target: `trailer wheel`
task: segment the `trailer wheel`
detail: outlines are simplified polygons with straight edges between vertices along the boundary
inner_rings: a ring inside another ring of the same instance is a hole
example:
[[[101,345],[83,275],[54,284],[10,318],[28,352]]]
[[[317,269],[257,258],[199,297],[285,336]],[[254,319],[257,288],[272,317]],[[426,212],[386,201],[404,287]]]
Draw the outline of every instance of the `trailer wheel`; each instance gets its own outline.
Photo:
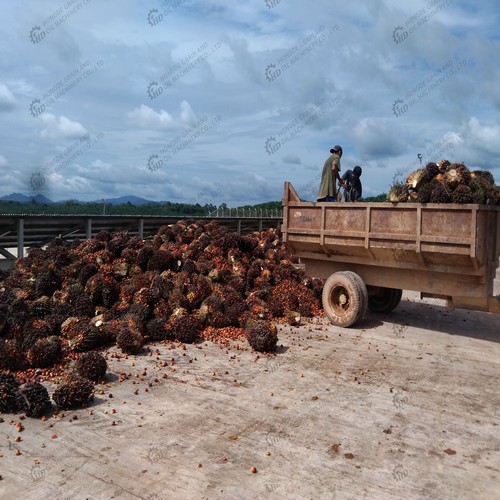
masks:
[[[402,294],[402,290],[398,289],[379,287],[378,289],[378,293],[369,296],[368,303],[368,307],[372,312],[381,313],[388,313],[395,309],[401,300]]]
[[[349,276],[355,281],[357,282],[359,293],[360,291],[360,302],[359,315],[355,322],[364,318],[366,314],[368,307],[368,293],[366,285],[363,280],[358,274],[351,271],[343,271],[342,274]]]
[[[334,325],[342,327],[348,327],[355,323],[362,313],[363,307],[362,303],[363,299],[363,294],[361,284],[349,273],[347,274],[340,272],[333,274],[327,279],[323,288],[322,299],[323,308],[328,318]]]

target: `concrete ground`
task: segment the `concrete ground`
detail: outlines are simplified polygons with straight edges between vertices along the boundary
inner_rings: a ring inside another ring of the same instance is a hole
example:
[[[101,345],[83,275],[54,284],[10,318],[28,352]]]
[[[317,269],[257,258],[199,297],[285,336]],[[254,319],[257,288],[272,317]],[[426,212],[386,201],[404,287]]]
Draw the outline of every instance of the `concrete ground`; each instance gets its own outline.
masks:
[[[5,415],[0,427],[0,499],[282,499],[448,499],[500,499],[500,315],[458,310],[449,311],[438,301],[419,301],[415,293],[405,293],[401,304],[389,315],[368,314],[355,328],[340,329],[319,318],[300,327],[280,327],[279,353],[270,357],[255,355],[244,341],[227,348],[208,342],[185,348],[151,344],[145,354],[124,358],[110,350],[108,384],[96,386],[96,397],[90,407],[41,420]],[[25,429],[17,432],[18,421]]]

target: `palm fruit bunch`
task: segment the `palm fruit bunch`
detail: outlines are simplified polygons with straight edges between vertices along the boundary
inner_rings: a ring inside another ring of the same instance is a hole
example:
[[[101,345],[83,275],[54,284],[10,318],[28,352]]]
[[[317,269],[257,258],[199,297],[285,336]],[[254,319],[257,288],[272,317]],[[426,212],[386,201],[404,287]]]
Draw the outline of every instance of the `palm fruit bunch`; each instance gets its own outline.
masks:
[[[52,398],[57,407],[61,409],[69,409],[80,408],[87,404],[89,400],[93,397],[94,386],[92,382],[87,379],[76,374],[70,374],[54,392]]]
[[[40,417],[48,411],[52,406],[48,391],[40,382],[28,382],[19,390],[22,398],[22,411],[24,411],[28,417]]]
[[[423,168],[418,169],[408,175],[404,183],[396,183],[391,187],[386,200],[393,202],[446,203],[466,204],[470,203],[489,204],[496,205],[500,204],[500,188],[495,185],[493,175],[487,171],[471,171],[462,163],[451,163],[447,160],[442,160],[436,163],[430,162]]]
[[[31,249],[26,257],[17,259],[15,269],[0,272],[0,370],[25,370],[19,377],[25,382],[36,381],[36,368],[43,371],[44,380],[53,380],[79,353],[116,345],[128,354],[139,352],[146,342],[167,341],[194,342],[205,338],[225,342],[231,329],[230,339],[243,338],[248,320],[286,320],[287,313],[304,318],[321,313],[321,285],[305,276],[304,271],[293,266],[296,262],[283,244],[279,230],[269,229],[244,235],[233,232],[213,221],[182,220],[174,224],[162,226],[152,240],[142,240],[125,232],[102,231],[93,239],[68,243],[58,238],[45,247]]]
[[[119,320],[116,324],[118,329],[116,337],[116,344],[125,354],[136,354],[142,351],[143,346],[145,342],[145,338],[142,334],[141,322],[135,316],[128,315],[123,320]]]
[[[10,370],[15,371],[21,369],[25,361],[25,357],[21,350],[17,347],[15,342],[13,340],[0,338],[0,370]]]
[[[0,412],[5,413],[15,413],[23,409],[23,400],[19,388],[19,383],[12,374],[0,374]]]
[[[145,327],[146,337],[149,341],[154,342],[169,340],[174,340],[173,336],[167,325],[167,321],[159,317],[151,320],[147,322]]]
[[[200,339],[201,326],[201,322],[196,312],[191,314],[185,314],[170,321],[168,325],[168,330],[170,331],[173,338],[183,343],[193,343]]]
[[[107,362],[103,355],[95,351],[92,351],[81,354],[78,358],[75,364],[75,370],[77,374],[93,382],[97,383],[104,380],[107,369]]]
[[[267,321],[249,321],[246,333],[246,337],[250,345],[255,351],[268,353],[275,352],[278,340],[277,329],[273,322]]]
[[[75,352],[84,352],[93,349],[99,348],[109,343],[110,339],[107,332],[96,326],[96,322],[84,316],[85,317],[70,317],[64,322],[61,328],[62,336],[67,342],[68,347]]]
[[[61,338],[57,336],[49,336],[49,337],[38,339],[27,353],[27,359],[30,365],[35,368],[44,368],[52,366],[56,363],[61,360],[62,354],[62,347]]]
[[[409,195],[407,185],[403,183],[394,183],[391,187],[387,195],[387,201],[399,203],[397,202],[403,202],[407,201]]]

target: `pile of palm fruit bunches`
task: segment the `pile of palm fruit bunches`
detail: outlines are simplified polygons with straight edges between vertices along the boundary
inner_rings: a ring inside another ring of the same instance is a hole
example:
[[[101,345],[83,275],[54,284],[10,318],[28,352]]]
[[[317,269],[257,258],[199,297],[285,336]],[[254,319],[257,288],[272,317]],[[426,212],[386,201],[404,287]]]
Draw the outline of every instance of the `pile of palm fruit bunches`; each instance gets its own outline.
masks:
[[[124,232],[101,231],[93,239],[69,242],[57,238],[43,248],[32,248],[26,257],[17,259],[15,269],[0,272],[0,412],[22,412],[36,417],[52,406],[43,381],[59,385],[51,397],[58,408],[82,407],[92,396],[94,384],[104,379],[106,371],[105,349],[117,346],[123,355],[140,353],[147,342],[164,342],[177,345],[207,341],[218,342],[229,346],[231,341],[246,341],[254,351],[269,353],[275,351],[278,340],[276,322],[296,324],[303,318],[321,314],[322,280],[308,278],[282,243],[280,231],[275,228],[242,236],[212,222],[190,220],[162,227],[152,239],[144,240]]]
[[[451,163],[445,159],[435,163],[429,162],[425,168],[421,168],[409,174],[404,182],[396,183],[391,187],[386,199],[391,202],[443,203],[469,204],[470,203],[479,204],[500,205],[500,187],[496,186],[493,175],[488,170],[476,170],[472,171],[462,163]]]

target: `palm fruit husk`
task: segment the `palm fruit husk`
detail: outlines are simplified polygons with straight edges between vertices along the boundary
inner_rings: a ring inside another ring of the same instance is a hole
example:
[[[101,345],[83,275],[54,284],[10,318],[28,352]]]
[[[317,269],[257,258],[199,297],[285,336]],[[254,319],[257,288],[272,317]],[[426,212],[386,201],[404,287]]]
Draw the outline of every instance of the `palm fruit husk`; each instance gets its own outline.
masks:
[[[469,183],[471,176],[469,169],[462,163],[453,163],[448,166],[445,171],[444,176],[445,180],[451,189],[455,189],[459,185],[466,185]]]
[[[92,397],[93,396],[94,386],[92,382],[76,374],[71,374],[54,392],[52,398],[58,408],[65,409],[69,409],[80,408],[87,404]]]
[[[408,190],[406,184],[400,183],[396,183],[391,187],[389,192],[387,196],[387,200],[391,202],[402,202],[407,201],[408,195]]]
[[[246,332],[246,337],[250,345],[255,351],[268,353],[275,352],[278,340],[277,329],[273,322],[267,321],[257,321],[252,323]]]
[[[52,406],[48,391],[40,382],[28,382],[21,388],[20,393],[22,397],[22,408],[28,417],[32,417],[36,418],[40,417],[48,411]]]

